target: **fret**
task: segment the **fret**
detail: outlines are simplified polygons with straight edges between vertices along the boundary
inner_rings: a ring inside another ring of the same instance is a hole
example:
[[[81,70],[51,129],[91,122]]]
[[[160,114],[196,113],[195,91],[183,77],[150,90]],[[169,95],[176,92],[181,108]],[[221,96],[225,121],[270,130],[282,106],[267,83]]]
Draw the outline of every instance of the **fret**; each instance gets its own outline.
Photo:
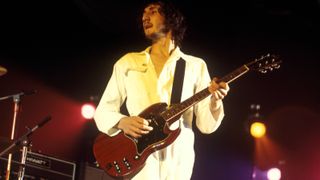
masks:
[[[196,104],[211,94],[208,89],[209,88],[207,88],[195,94],[191,97],[187,99],[179,104],[174,105],[170,107],[169,108],[168,110],[164,111],[161,115],[165,120],[169,120],[173,118],[178,115],[179,115],[184,112],[192,106]]]
[[[240,77],[240,76],[250,70],[249,69],[246,65],[244,65],[234,71],[228,74],[219,80],[217,81],[219,82],[223,82],[221,81],[229,83],[236,79],[236,78]]]

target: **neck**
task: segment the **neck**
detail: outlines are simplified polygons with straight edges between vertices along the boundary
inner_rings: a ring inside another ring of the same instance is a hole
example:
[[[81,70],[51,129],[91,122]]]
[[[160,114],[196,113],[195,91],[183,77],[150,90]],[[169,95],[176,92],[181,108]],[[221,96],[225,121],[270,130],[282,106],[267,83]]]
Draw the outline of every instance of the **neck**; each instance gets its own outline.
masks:
[[[151,52],[150,52],[152,56],[159,56],[167,59],[175,48],[174,41],[173,43],[172,37],[170,32],[165,36],[160,38],[152,43],[151,48]]]
[[[167,34],[166,36],[160,38],[153,42],[151,49],[150,56],[153,63],[158,77],[159,77],[162,70],[165,64],[169,58],[175,47],[174,44],[173,40],[171,38],[171,34]]]

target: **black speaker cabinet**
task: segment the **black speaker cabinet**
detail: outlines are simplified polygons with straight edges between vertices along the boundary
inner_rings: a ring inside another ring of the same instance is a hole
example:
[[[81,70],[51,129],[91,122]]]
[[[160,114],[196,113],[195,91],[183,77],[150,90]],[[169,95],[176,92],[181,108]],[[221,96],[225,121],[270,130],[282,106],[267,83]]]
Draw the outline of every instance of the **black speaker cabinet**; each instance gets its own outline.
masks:
[[[121,178],[117,179],[113,178],[108,175],[101,169],[97,167],[96,167],[92,164],[86,163],[82,163],[79,169],[81,169],[80,171],[79,180],[122,180]]]
[[[75,180],[76,164],[72,162],[70,162],[52,157],[42,154],[32,152],[28,152],[27,154],[24,178],[24,180]],[[17,154],[13,154],[13,158],[12,158],[10,178],[14,180],[17,179],[19,168],[20,160],[21,155]],[[7,158],[0,157],[0,180],[5,179],[5,174],[7,166]]]

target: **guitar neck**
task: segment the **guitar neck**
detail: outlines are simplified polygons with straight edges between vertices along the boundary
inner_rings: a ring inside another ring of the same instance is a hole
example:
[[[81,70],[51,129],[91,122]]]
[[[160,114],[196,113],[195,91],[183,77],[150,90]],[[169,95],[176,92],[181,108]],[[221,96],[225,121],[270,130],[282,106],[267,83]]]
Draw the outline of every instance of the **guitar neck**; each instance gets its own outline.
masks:
[[[201,101],[207,97],[211,94],[208,88],[205,88],[192,96],[189,98],[178,104],[173,105],[161,114],[162,118],[164,118],[169,124],[170,125],[176,121],[177,120],[178,120],[177,116],[179,116],[191,107]],[[249,69],[246,65],[242,66],[223,77],[219,79],[218,79],[217,83],[222,82],[230,83],[250,70]]]

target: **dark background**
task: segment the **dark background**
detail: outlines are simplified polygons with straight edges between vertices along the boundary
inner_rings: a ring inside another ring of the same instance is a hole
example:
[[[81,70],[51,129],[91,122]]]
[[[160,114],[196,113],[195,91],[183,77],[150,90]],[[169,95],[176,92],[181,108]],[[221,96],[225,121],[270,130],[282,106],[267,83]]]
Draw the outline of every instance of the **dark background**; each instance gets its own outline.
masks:
[[[319,89],[318,70],[320,30],[320,2],[315,0],[278,0],[212,1],[174,0],[187,18],[188,28],[182,49],[186,53],[201,57],[206,61],[211,75],[220,77],[245,63],[268,53],[278,54],[283,62],[280,69],[266,74],[251,72],[230,84],[231,90],[224,102],[226,115],[221,127],[214,134],[202,135],[196,130],[196,143],[195,148],[197,156],[193,179],[251,179],[254,167],[262,172],[273,165],[283,170],[283,179],[319,179],[320,156]],[[56,1],[5,1],[0,3],[0,21],[1,25],[0,38],[0,65],[8,69],[8,73],[0,78],[0,97],[17,93],[24,90],[37,89],[37,94],[21,97],[21,109],[16,132],[18,136],[26,132],[25,126],[33,127],[47,115],[53,116],[51,121],[32,135],[32,150],[74,162],[94,162],[91,152],[92,142],[97,132],[93,121],[85,121],[80,114],[81,104],[91,100],[97,104],[111,74],[113,63],[126,52],[143,50],[149,43],[145,40],[138,22],[144,1],[54,0]],[[263,117],[268,127],[268,137],[262,141],[255,141],[247,132],[246,124],[249,116],[251,104],[260,104]],[[10,137],[12,125],[13,104],[12,100],[3,100],[0,104],[1,137]]]

